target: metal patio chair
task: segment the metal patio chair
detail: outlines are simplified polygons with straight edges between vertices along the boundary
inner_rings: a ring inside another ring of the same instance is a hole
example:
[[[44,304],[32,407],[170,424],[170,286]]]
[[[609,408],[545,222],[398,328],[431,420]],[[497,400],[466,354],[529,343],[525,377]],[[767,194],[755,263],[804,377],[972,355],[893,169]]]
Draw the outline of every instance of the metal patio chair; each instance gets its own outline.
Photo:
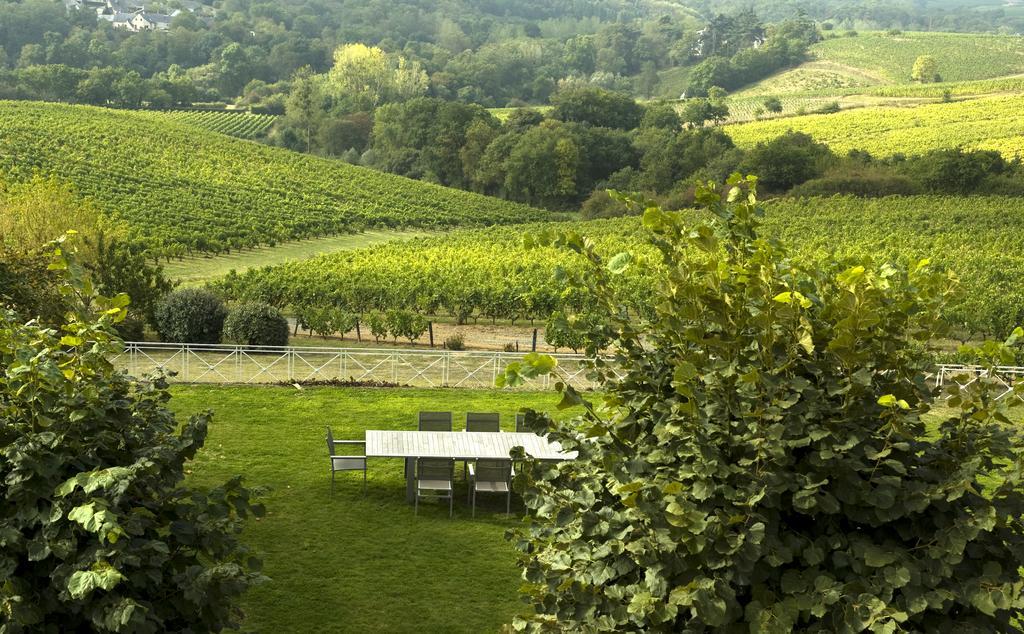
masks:
[[[336,446],[360,446],[364,448],[363,454],[365,454],[365,440],[334,440],[330,426],[326,430],[326,438],[331,464],[331,492],[333,496],[335,485],[335,473],[341,471],[362,471],[364,478],[363,494],[366,495],[367,481],[367,460],[365,455],[354,455],[337,454],[335,450]]]
[[[485,493],[506,493],[506,515],[510,515],[512,466],[511,460],[480,459],[474,464],[469,465],[470,488],[472,509],[472,516],[475,517],[476,497],[478,492]]]
[[[418,417],[418,427],[419,431],[443,431],[448,432],[452,431],[452,422],[453,418],[451,412],[426,412],[420,411]]]
[[[466,424],[465,431],[470,432],[500,432],[500,414],[496,413],[475,413],[471,412],[466,414]],[[469,475],[469,461],[464,461],[464,479],[468,481]],[[466,494],[468,499],[469,493]]]
[[[515,431],[518,433],[527,433],[530,431],[526,428],[525,421],[525,413],[517,413],[515,421]]]
[[[500,432],[500,415],[497,413],[471,413],[466,414],[466,432]]]
[[[449,499],[449,518],[453,515],[454,460],[441,458],[419,458],[416,462],[416,483],[415,514],[418,515],[418,505],[421,498],[427,497],[439,499]]]

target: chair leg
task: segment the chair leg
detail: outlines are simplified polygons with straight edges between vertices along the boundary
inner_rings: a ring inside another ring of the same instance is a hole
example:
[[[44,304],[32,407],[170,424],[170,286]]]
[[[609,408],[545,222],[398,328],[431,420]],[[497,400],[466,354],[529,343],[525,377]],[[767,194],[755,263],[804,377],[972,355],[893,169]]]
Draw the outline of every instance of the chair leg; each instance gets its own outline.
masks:
[[[336,473],[332,468],[331,475],[331,494],[333,497],[335,486],[335,473]]]
[[[418,515],[418,504],[420,496],[418,490],[416,493],[414,507],[414,515]]]
[[[453,508],[454,494],[454,490],[452,489],[449,493],[449,504],[450,502],[449,516],[450,520],[453,516]]]
[[[366,496],[367,492],[367,470],[364,466],[364,497]]]
[[[510,507],[511,495],[511,491],[507,492],[506,517],[510,516]]]
[[[472,517],[475,518],[476,496],[476,490],[474,486],[472,489]]]

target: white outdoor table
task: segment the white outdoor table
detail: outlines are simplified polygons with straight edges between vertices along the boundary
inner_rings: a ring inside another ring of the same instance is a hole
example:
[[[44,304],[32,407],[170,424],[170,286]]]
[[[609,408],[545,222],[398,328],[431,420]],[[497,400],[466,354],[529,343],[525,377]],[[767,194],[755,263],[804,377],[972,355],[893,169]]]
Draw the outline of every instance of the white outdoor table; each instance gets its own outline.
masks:
[[[526,454],[536,459],[558,461],[576,459],[577,452],[564,452],[559,444],[533,433],[481,432],[394,431],[366,430],[366,458],[402,458],[406,460],[407,498],[411,503],[415,497],[415,459],[420,458],[449,458],[457,460],[496,459],[509,459],[511,448],[519,446],[523,447]]]

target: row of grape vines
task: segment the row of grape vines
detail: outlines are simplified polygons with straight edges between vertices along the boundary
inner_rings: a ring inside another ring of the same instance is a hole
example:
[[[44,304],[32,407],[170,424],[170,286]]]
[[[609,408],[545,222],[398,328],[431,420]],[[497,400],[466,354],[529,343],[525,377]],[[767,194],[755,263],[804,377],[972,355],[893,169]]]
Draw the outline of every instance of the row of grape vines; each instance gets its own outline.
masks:
[[[132,237],[159,255],[180,256],[200,252],[218,253],[293,239],[315,237],[372,227],[443,228],[517,223],[547,219],[547,213],[527,206],[382,173],[360,167],[240,140],[172,121],[155,119],[152,113],[110,110],[90,107],[26,102],[0,102],[0,177],[18,179],[40,172],[68,182],[110,217],[123,223]]]
[[[790,130],[804,132],[829,145],[835,152],[844,153],[853,149],[865,150],[879,156],[890,156],[896,154],[919,154],[930,150],[960,147],[997,150],[1010,159],[1024,154],[1024,130],[1021,126],[1021,113],[1024,109],[1024,95],[1006,97],[989,97],[960,102],[931,104],[911,108],[895,107],[861,108],[828,115],[813,115],[730,125],[725,128],[738,146],[746,147],[778,137]]]
[[[255,114],[247,112],[217,111],[197,111],[166,111],[159,114],[170,119],[212,131],[243,139],[255,139],[262,138],[274,124],[278,117],[270,114]]]
[[[329,306],[358,314],[399,309],[426,315],[448,314],[462,321],[470,317],[513,319],[544,319],[555,310],[574,312],[587,311],[588,299],[571,290],[553,274],[557,268],[573,273],[581,264],[577,256],[548,247],[529,249],[522,238],[545,232],[572,231],[591,237],[601,252],[609,256],[627,249],[640,260],[621,281],[628,303],[643,311],[658,260],[644,238],[644,231],[636,218],[597,221],[558,223],[454,232],[448,236],[386,245],[227,276],[217,284],[229,299],[256,299],[296,310]],[[1024,200],[1012,198],[964,198],[931,196],[872,200],[838,197],[829,199],[777,201],[769,204],[763,231],[788,243],[794,256],[806,261],[838,257],[868,257],[880,263],[928,259],[960,276],[962,293],[951,301],[945,316],[963,333],[1001,336],[1024,320],[1024,231]]]

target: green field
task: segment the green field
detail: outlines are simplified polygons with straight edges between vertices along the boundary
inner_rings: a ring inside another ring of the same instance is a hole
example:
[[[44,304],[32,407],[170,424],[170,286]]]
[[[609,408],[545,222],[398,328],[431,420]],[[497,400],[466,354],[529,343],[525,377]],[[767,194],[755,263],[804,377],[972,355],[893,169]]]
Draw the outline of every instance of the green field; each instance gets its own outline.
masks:
[[[214,409],[208,442],[191,467],[191,483],[211,487],[239,473],[247,485],[271,487],[262,500],[269,511],[265,518],[248,524],[244,537],[264,558],[264,572],[272,580],[247,594],[245,632],[496,632],[526,607],[518,596],[519,575],[512,546],[502,537],[523,511],[513,504],[513,519],[504,517],[504,499],[480,497],[476,519],[471,519],[459,468],[453,520],[437,503],[425,503],[417,518],[406,501],[402,462],[395,460],[370,461],[367,496],[363,498],[361,474],[339,473],[336,493],[331,496],[324,427],[330,425],[336,439],[362,439],[364,429],[414,429],[417,411],[454,411],[455,421],[464,421],[465,411],[500,412],[507,430],[521,406],[553,411],[558,399],[556,394],[454,390],[221,387],[174,387],[171,408],[180,415]]]
[[[364,248],[385,242],[398,241],[428,235],[424,232],[393,230],[369,230],[365,232],[283,243],[276,246],[237,251],[227,255],[211,256],[195,256],[171,261],[164,266],[165,273],[170,279],[178,281],[187,286],[199,285],[223,276],[231,270],[243,272],[251,268],[281,264],[287,261],[303,260],[340,251]]]
[[[108,215],[125,223],[131,236],[161,255],[180,255],[201,252],[219,253],[302,238],[319,237],[371,228],[433,228],[514,223],[547,218],[549,214],[526,206],[387,174],[360,167],[233,138],[162,118],[159,114],[29,102],[0,102],[0,178],[27,178],[37,171],[66,180]]]
[[[263,114],[255,114],[243,111],[189,111],[170,111],[155,113],[172,120],[184,123],[208,130],[243,139],[255,139],[263,137],[279,118],[275,115]]]
[[[845,153],[853,149],[865,150],[877,156],[890,156],[894,154],[917,154],[936,149],[955,148],[998,150],[1009,159],[1024,154],[1024,129],[1021,125],[1021,113],[1024,108],[1024,95],[1006,97],[990,97],[958,102],[930,104],[913,107],[881,107],[857,109],[829,115],[810,115],[738,124],[726,126],[725,130],[739,146],[749,148],[759,142],[771,140],[791,130],[804,132],[827,144],[837,153]]]

